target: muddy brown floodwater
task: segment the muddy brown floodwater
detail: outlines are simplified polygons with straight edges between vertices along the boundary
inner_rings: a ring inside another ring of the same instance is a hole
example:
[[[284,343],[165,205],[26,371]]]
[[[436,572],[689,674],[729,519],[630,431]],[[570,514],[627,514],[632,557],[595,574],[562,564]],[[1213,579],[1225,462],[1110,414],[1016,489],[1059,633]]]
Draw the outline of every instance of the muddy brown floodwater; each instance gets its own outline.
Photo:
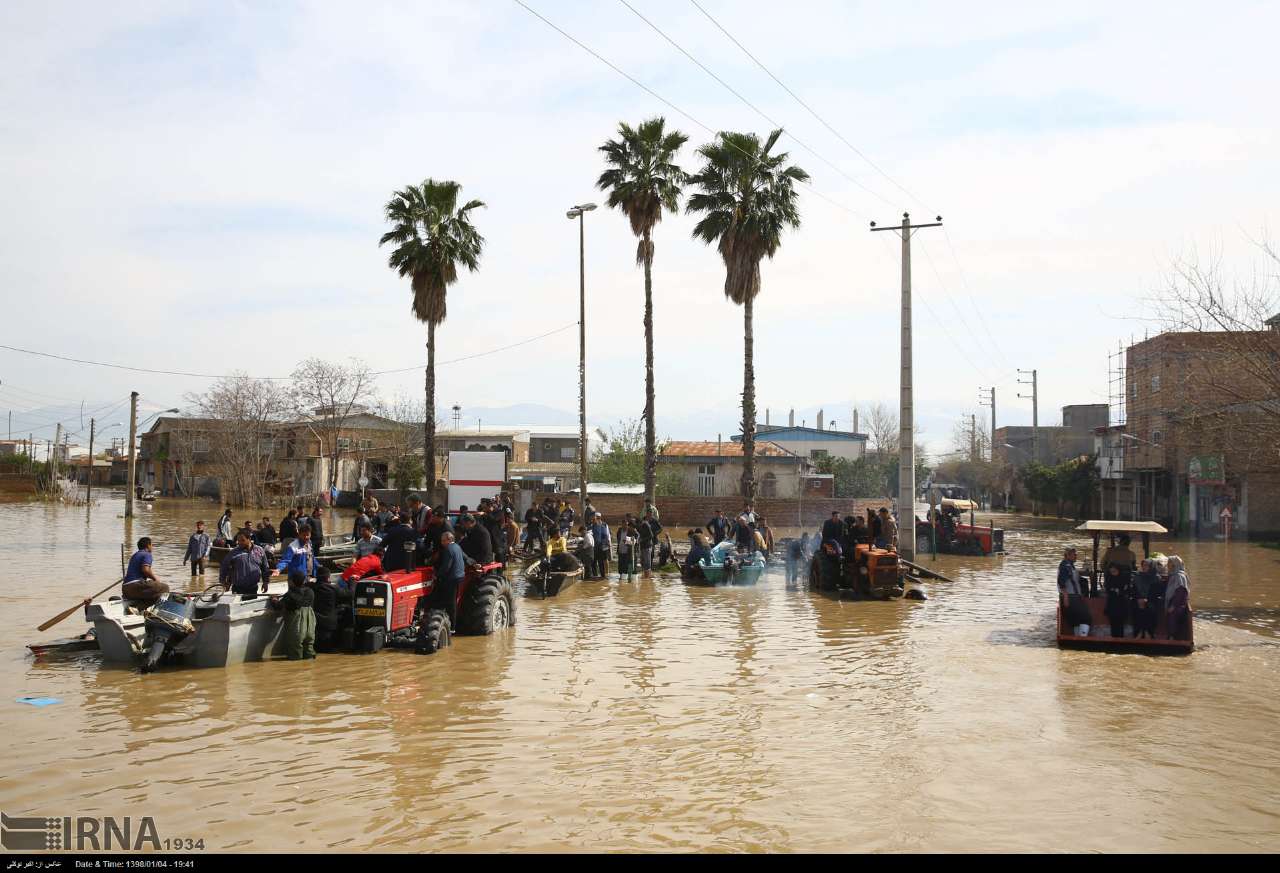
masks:
[[[490,638],[463,637],[434,658],[387,650],[375,656],[325,655],[310,663],[257,663],[224,670],[171,669],[151,676],[103,666],[92,655],[34,662],[24,644],[84,628],[79,614],[44,636],[33,628],[117,575],[121,539],[153,535],[160,577],[184,582],[181,555],[194,518],[217,519],[214,504],[169,501],[143,508],[127,532],[119,492],[90,509],[18,503],[0,505],[5,595],[0,706],[0,807],[9,815],[151,815],[163,836],[202,838],[208,850],[339,850],[1269,850],[1280,850],[1280,552],[1246,544],[1157,543],[1157,549],[1187,558],[1196,615],[1197,652],[1183,659],[1061,651],[1053,645],[1054,571],[1064,541],[1088,542],[1063,524],[1006,515],[1007,558],[939,558],[937,568],[957,581],[930,583],[928,602],[851,603],[788,586],[778,572],[749,589],[690,588],[674,577],[581,584],[557,599],[521,601],[516,629]],[[14,703],[22,695],[50,695],[63,701],[41,709]]]

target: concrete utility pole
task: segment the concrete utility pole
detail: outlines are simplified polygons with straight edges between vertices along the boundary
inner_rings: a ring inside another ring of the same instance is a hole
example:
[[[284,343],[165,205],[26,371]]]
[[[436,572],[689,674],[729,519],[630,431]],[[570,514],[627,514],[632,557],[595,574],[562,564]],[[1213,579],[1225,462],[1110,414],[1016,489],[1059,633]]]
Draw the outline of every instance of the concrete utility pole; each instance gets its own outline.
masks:
[[[571,207],[566,214],[570,220],[578,219],[580,227],[580,431],[579,464],[580,481],[579,486],[580,500],[579,517],[585,525],[588,477],[588,442],[587,438],[585,372],[586,372],[585,309],[585,213],[598,207],[593,203],[585,203]]]
[[[87,478],[87,489],[86,502],[91,501],[92,490],[94,443],[96,423],[95,419],[91,418],[89,445],[89,466]]]
[[[915,561],[914,513],[915,491],[914,446],[913,356],[912,331],[910,239],[915,231],[922,228],[941,226],[943,217],[937,216],[935,222],[916,225],[910,224],[909,213],[904,212],[900,226],[876,227],[875,222],[871,222],[871,232],[892,231],[898,233],[902,244],[901,267],[901,307],[900,396],[899,479],[898,512],[899,516],[899,553],[906,561]]]
[[[134,391],[130,396],[130,415],[127,470],[127,485],[125,509],[125,518],[132,518],[134,513],[134,504],[136,473],[136,442],[137,424],[138,392]]]
[[[979,389],[981,393],[979,401],[981,405],[990,407],[991,411],[991,426],[990,435],[991,439],[990,448],[990,460],[994,463],[994,450],[996,443],[995,439],[996,423],[996,389],[994,386],[988,389]]]
[[[971,414],[971,440],[970,461],[975,463],[978,459],[978,447],[976,427],[976,414]]]
[[[51,475],[51,482],[56,484],[58,469],[58,463],[57,458],[58,448],[62,442],[62,427],[59,422],[56,426],[55,436],[49,456]]]
[[[1036,368],[1029,371],[1019,369],[1018,374],[1025,374],[1029,372],[1031,376],[1030,380],[1018,379],[1019,384],[1030,384],[1033,388],[1030,396],[1020,394],[1016,395],[1021,399],[1033,399],[1033,405],[1032,460],[1042,462],[1038,450],[1039,445],[1038,424],[1038,374]]]

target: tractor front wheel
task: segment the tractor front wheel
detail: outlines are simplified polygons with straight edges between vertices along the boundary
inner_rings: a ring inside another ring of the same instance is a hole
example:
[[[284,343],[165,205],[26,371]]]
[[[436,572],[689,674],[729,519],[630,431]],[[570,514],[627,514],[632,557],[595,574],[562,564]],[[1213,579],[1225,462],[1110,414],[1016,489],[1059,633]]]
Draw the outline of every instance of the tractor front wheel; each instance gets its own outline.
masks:
[[[418,638],[416,653],[421,654],[433,654],[450,645],[451,639],[451,625],[447,612],[441,609],[431,609],[424,618]]]

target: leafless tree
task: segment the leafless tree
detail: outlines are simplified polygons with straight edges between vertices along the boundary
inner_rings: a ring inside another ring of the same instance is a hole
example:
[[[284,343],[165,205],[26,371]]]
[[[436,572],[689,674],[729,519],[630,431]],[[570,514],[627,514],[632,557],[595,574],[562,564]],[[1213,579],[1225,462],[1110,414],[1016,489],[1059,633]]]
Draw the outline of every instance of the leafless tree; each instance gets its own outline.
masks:
[[[292,396],[295,414],[319,441],[321,456],[329,459],[328,486],[336,485],[339,475],[339,466],[342,455],[351,450],[340,447],[339,441],[350,420],[370,398],[373,386],[373,378],[366,364],[354,358],[346,365],[331,363],[315,357],[300,363],[292,375]]]
[[[215,382],[204,394],[187,394],[186,401],[209,421],[208,433],[213,467],[218,477],[223,499],[230,503],[245,506],[265,506],[267,474],[276,458],[276,452],[290,409],[289,395],[278,382],[253,379],[243,374],[234,374]]]
[[[1226,271],[1218,254],[1203,258],[1194,252],[1173,263],[1164,288],[1152,301],[1165,331],[1204,335],[1211,342],[1198,342],[1195,336],[1186,337],[1177,350],[1180,385],[1186,404],[1181,417],[1212,444],[1214,429],[1230,435],[1237,443],[1243,431],[1257,431],[1270,446],[1280,440],[1280,253],[1267,241],[1255,241],[1259,255],[1258,263],[1243,277]]]
[[[872,444],[872,450],[880,457],[897,453],[900,435],[899,416],[883,403],[876,402],[865,409],[861,414],[862,421],[865,422]]]
[[[399,397],[389,402],[380,400],[374,405],[374,412],[382,417],[395,422],[398,426],[385,432],[383,445],[376,446],[388,459],[389,473],[396,481],[396,487],[405,495],[411,490],[421,487],[424,466],[421,462],[423,435],[424,404],[422,400]]]

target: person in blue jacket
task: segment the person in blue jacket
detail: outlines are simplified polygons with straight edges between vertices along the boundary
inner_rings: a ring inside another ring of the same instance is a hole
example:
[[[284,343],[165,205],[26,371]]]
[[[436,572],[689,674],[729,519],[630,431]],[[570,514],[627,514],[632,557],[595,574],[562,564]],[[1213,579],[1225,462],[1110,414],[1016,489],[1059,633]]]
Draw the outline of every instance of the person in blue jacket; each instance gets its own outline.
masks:
[[[287,578],[292,582],[295,577],[300,577],[304,582],[314,574],[314,557],[311,546],[311,529],[309,525],[302,525],[299,529],[297,538],[285,549],[277,568],[278,572],[287,574]]]

